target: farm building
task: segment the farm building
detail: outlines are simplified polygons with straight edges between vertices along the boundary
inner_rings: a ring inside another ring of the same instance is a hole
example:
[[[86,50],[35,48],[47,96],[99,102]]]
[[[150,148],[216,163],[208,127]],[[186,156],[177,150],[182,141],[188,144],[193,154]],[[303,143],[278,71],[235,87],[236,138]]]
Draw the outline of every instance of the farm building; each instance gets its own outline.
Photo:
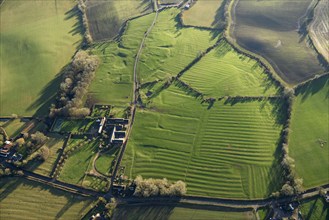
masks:
[[[5,141],[4,147],[3,145],[0,149],[0,151],[1,153],[6,154],[10,151],[13,146],[13,143],[10,141]]]
[[[100,122],[98,133],[101,134],[106,121],[106,117],[103,117],[101,121]]]

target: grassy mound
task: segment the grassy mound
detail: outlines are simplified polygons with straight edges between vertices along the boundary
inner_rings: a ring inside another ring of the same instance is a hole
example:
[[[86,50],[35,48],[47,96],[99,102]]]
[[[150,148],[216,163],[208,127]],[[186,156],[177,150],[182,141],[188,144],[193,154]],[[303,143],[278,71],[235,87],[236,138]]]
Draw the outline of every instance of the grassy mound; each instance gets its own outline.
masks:
[[[1,6],[0,12],[1,20],[0,32],[1,38],[0,46],[2,54],[7,54],[0,57],[1,67],[0,116],[15,114],[24,115],[44,115],[48,113],[48,109],[52,100],[56,93],[60,83],[60,77],[57,75],[66,64],[70,61],[71,57],[79,46],[81,41],[81,28],[78,19],[78,12],[74,1],[33,1],[5,1]]]
[[[202,52],[215,43],[215,39],[213,39],[211,31],[200,30],[193,28],[181,28],[176,20],[179,12],[177,8],[163,11],[159,14],[157,22],[145,42],[145,48],[143,49],[139,65],[139,79],[141,84],[160,79],[162,79],[176,75],[197,57]]]
[[[108,103],[112,105],[126,105],[130,102],[132,97],[133,73],[133,69],[135,58],[145,31],[149,28],[154,18],[154,13],[129,22],[126,30],[119,42],[102,43],[94,45],[93,52],[99,56],[101,60],[101,63],[96,73],[96,76],[89,89],[89,98],[91,103]]]

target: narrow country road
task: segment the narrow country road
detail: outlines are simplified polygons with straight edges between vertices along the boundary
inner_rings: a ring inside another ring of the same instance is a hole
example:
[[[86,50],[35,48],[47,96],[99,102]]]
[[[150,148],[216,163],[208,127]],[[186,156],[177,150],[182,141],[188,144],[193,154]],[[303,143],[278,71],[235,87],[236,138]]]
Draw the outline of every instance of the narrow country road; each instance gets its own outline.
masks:
[[[154,19],[152,23],[146,32],[145,32],[138,51],[136,55],[134,63],[133,76],[134,80],[133,87],[133,96],[131,108],[131,117],[129,121],[128,129],[126,135],[126,139],[122,146],[118,156],[117,162],[115,166],[114,171],[111,178],[111,184],[110,188],[109,193],[105,195],[105,199],[111,197],[112,193],[113,183],[119,169],[127,144],[133,125],[135,117],[136,108],[138,96],[138,92],[139,86],[137,71],[139,61],[142,50],[145,44],[145,40],[154,26],[158,17],[159,10],[156,10]]]
[[[193,196],[171,197],[164,197],[142,198],[133,197],[125,198],[118,198],[117,200],[118,204],[133,204],[150,205],[154,204],[161,205],[175,204],[177,203],[198,205],[217,206],[237,209],[241,209],[241,210],[249,208],[257,209],[258,208],[276,204],[280,204],[289,203],[294,201],[299,200],[310,198],[318,195],[317,187],[306,191],[298,197],[294,196],[278,198],[257,199],[253,200],[226,199],[215,198],[198,196]],[[327,184],[322,186],[325,190],[329,190],[329,184]]]

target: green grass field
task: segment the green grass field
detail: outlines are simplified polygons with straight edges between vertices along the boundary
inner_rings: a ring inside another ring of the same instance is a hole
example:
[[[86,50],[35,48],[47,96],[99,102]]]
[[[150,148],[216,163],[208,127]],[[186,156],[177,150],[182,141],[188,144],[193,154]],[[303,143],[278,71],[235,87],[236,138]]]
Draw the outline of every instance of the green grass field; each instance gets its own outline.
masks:
[[[256,220],[255,215],[251,211],[241,212],[228,211],[209,209],[203,209],[199,207],[182,207],[171,205],[163,206],[159,205],[147,206],[123,205],[125,206],[120,206],[114,210],[113,220],[118,220],[122,219],[131,220],[140,220],[159,219],[180,220],[201,219],[214,220],[223,219],[246,220]]]
[[[74,7],[76,3],[72,0],[62,1],[39,1],[35,0],[27,1],[8,0],[3,3],[0,10],[1,22],[0,29],[1,41],[0,43],[1,53],[7,55],[0,58],[1,66],[0,116],[7,116],[13,113],[26,116],[37,114],[42,115],[48,114],[48,109],[59,87],[61,79],[58,75],[63,67],[68,63],[81,42],[81,30],[78,18],[78,12]]]
[[[141,41],[145,32],[151,24],[154,18],[154,13],[140,18],[130,21],[126,31],[121,38],[119,42],[113,42],[96,44],[93,49],[93,52],[100,57],[101,63],[96,73],[96,76],[89,89],[89,97],[93,103],[109,104],[114,105],[125,106],[131,102],[132,94],[133,72],[134,60],[138,50]]]
[[[11,119],[7,121],[2,121],[0,122],[0,126],[4,128],[6,132],[10,139],[18,135],[24,128],[25,122],[20,119]]]
[[[139,64],[139,80],[141,84],[160,79],[164,79],[176,75],[190,63],[202,52],[215,43],[215,39],[210,31],[200,30],[193,28],[183,28],[179,27],[177,21],[176,21],[179,10],[177,9],[169,9],[161,12],[159,15],[156,24],[147,38],[145,42],[145,48],[143,49]]]
[[[243,95],[244,96],[260,96],[273,95],[279,92],[270,78],[265,74],[263,69],[253,60],[237,53],[226,43],[223,42],[220,45],[205,56],[183,75],[181,79],[195,89],[207,96],[215,97]]]
[[[125,21],[130,18],[135,17],[139,15],[148,13],[152,12],[153,8],[153,4],[151,1],[139,0],[112,0],[104,1],[94,0],[90,0],[86,3],[87,7],[87,15],[89,23],[89,28],[92,36],[95,41],[109,40],[118,35],[120,29]]]
[[[117,156],[117,154],[119,150],[119,148],[113,148],[102,154],[96,161],[96,166],[97,170],[103,174],[107,175],[111,174],[109,173],[110,171],[113,160],[115,160]]]
[[[297,97],[293,107],[289,145],[290,147],[290,154],[295,160],[297,174],[303,178],[305,187],[308,188],[329,183],[329,175],[328,171],[329,163],[329,143],[328,145],[329,138],[328,134],[329,126],[328,105],[329,107],[329,77],[327,76],[314,81],[300,88],[296,91]]]
[[[316,52],[307,44],[304,33],[298,33],[298,21],[302,27],[302,22],[306,17],[306,11],[313,0],[303,0],[299,1],[291,0],[266,1],[250,0],[240,0],[235,8],[233,6],[234,22],[233,36],[236,38],[238,44],[250,51],[262,56],[268,60],[283,80],[290,84],[296,84],[310,78],[316,74],[325,72],[317,58]]]
[[[284,113],[280,111],[279,103],[267,101],[255,101],[240,103],[218,101],[211,107],[204,103],[186,94],[178,88],[171,86],[152,100],[147,109],[137,111],[134,127],[122,163],[126,168],[126,175],[133,178],[140,174],[144,177],[167,178],[172,181],[181,179],[187,183],[188,194],[230,198],[264,198],[280,187],[280,172],[275,154],[282,124],[281,120],[278,116],[284,117]]]
[[[302,203],[300,207],[301,214],[302,212],[303,219],[312,220],[325,220],[329,219],[329,205],[325,201],[323,198],[316,198],[314,199],[302,202]]]
[[[37,183],[20,178],[8,178],[0,178],[0,202],[1,206],[0,219],[73,219],[80,219],[85,210],[90,208],[90,204],[94,201],[93,200],[68,193]]]
[[[34,172],[42,175],[49,176],[57,160],[59,150],[63,147],[64,141],[64,137],[59,135],[52,135],[54,136],[50,137],[44,145],[48,147],[50,151],[49,156],[47,160],[43,162],[36,161],[32,161],[30,165],[29,163],[28,169]]]
[[[96,154],[99,143],[98,141],[92,141],[88,143],[85,143],[80,147],[72,153],[66,161],[62,170],[59,176],[59,180],[70,183],[74,184],[81,185],[85,176],[86,176],[85,172],[87,172],[91,170],[91,168],[92,160],[95,155]]]
[[[199,0],[188,10],[184,11],[183,16],[183,20],[184,24],[189,25],[206,27],[217,28],[223,28],[224,24],[223,16],[224,12],[222,3],[226,1],[220,0]]]

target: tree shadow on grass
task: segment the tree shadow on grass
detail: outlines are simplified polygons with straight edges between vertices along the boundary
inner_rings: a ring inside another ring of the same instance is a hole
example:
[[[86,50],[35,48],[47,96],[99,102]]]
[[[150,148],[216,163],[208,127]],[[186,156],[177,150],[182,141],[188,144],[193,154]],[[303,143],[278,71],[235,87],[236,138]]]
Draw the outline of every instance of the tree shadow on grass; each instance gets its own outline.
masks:
[[[214,29],[211,31],[212,37],[211,39],[215,39],[224,29],[226,24],[225,23],[225,8],[228,1],[229,0],[224,0],[218,9],[217,8],[216,14],[213,21],[212,20],[211,27]]]
[[[28,107],[27,107],[26,111],[32,111],[36,109],[37,109],[34,115],[34,117],[39,116],[43,116],[48,115],[49,109],[51,105],[54,101],[56,97],[59,86],[62,80],[62,76],[68,64],[67,65],[63,67],[53,80],[52,80],[43,88],[39,94],[39,96],[36,101],[35,101]],[[75,19],[79,20],[72,26],[72,29],[68,32],[73,36],[78,34],[82,36],[83,36],[85,30],[82,24],[83,24],[82,19],[81,13],[78,8],[77,6],[76,6],[71,9],[65,13],[65,20]],[[82,45],[82,41],[78,41],[73,44],[76,45],[77,50],[81,49]],[[73,56],[75,54],[72,54],[72,58]]]
[[[171,205],[169,204],[165,206],[163,205],[155,205],[157,204],[151,205],[153,206],[147,205],[138,204],[136,205],[119,206],[114,213],[113,218],[115,220],[119,219],[140,220],[146,220],[151,219],[164,220],[169,219],[170,215],[171,215],[173,210],[175,207],[175,205]]]
[[[307,98],[321,91],[322,89],[327,88],[327,93],[325,97],[325,99],[328,99],[329,97],[329,75],[325,75],[321,77],[320,77],[298,87],[295,94],[297,96],[302,96],[302,102],[306,101]]]
[[[65,12],[65,20],[77,19],[75,20],[77,20],[75,24],[73,25],[71,30],[69,32],[72,36],[79,35],[83,36],[85,32],[85,29],[83,25],[82,14],[80,10],[79,10],[77,5],[70,9],[69,11]]]
[[[147,12],[151,12],[153,9],[153,1],[149,0],[143,0],[140,2],[140,6],[139,4],[138,9],[139,9],[143,8],[142,9],[140,13],[142,13],[142,14]]]
[[[63,207],[57,214],[56,217],[59,218],[67,211],[68,211],[70,207],[74,205],[74,204],[85,200],[89,200],[87,198],[85,199],[80,196],[71,194],[60,190],[55,188],[52,188],[48,186],[41,183],[37,183],[29,180],[24,179],[21,177],[8,177],[0,179],[0,183],[1,190],[0,197],[0,203],[16,190],[16,189],[19,190],[19,187],[26,187],[25,192],[28,192],[32,194],[36,194],[43,191],[48,191],[52,196],[65,197],[67,200],[67,202]],[[80,212],[87,208],[93,200],[88,201],[90,202],[86,202],[86,204],[81,208]],[[51,205],[49,200],[49,204],[44,203],[44,209],[45,208],[49,205]],[[44,201],[47,202],[46,198]]]
[[[37,109],[35,112],[34,117],[42,116],[46,116],[48,115],[50,106],[54,103],[61,81],[62,83],[63,68],[60,73],[56,75],[54,79],[49,82],[48,83],[48,84],[44,86],[44,88],[40,91],[39,96],[36,100],[27,107],[26,111],[32,111],[36,109]]]

